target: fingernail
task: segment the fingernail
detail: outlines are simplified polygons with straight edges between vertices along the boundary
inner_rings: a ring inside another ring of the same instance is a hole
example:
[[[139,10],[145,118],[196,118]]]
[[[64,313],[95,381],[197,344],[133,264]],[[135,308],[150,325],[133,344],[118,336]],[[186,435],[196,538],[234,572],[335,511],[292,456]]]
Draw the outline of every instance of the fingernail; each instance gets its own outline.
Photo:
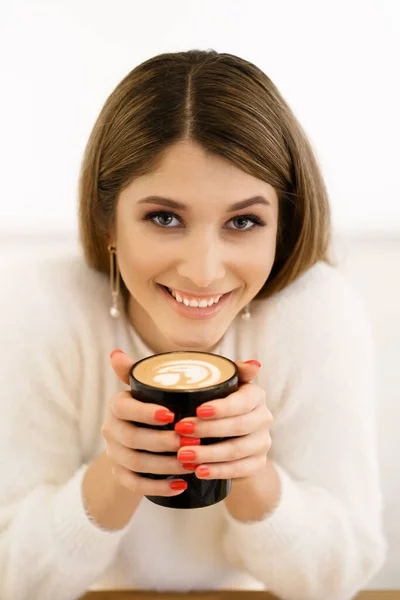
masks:
[[[201,441],[200,438],[196,438],[194,437],[192,438],[188,437],[180,436],[180,446],[183,446],[200,445]]]
[[[180,422],[176,424],[174,428],[177,433],[182,434],[190,434],[194,433],[195,428],[195,424],[194,423],[189,421],[184,421],[186,422]]]
[[[196,453],[193,451],[189,450],[185,450],[178,453],[178,460],[181,462],[192,462],[192,461],[196,460]]]
[[[117,349],[113,350],[110,354],[110,358],[112,358],[114,354],[119,353],[123,353],[124,355],[124,352],[120,349]]]
[[[187,489],[188,485],[186,481],[182,480],[173,480],[169,485],[172,490],[183,490]]]
[[[194,463],[182,463],[182,467],[187,470],[195,470],[199,465],[200,464]]]
[[[207,477],[210,475],[210,471],[209,468],[205,467],[201,467],[197,470],[196,474],[197,476],[202,477]]]
[[[175,417],[174,413],[166,409],[160,409],[155,412],[154,417],[157,420],[164,423],[171,423],[173,422]]]
[[[260,362],[256,360],[249,360],[244,362],[247,364],[252,364],[260,368],[262,366]]]
[[[197,416],[202,418],[207,417],[211,417],[215,415],[215,411],[216,412],[214,407],[201,407],[201,406],[197,408],[196,411]]]

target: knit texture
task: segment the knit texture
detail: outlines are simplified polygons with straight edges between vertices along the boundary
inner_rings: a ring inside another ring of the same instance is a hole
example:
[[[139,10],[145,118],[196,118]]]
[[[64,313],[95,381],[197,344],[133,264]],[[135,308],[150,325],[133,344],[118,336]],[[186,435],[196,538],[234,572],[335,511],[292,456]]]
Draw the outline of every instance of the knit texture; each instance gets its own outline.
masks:
[[[142,499],[130,522],[121,531],[101,530],[85,511],[80,488],[88,465],[106,448],[100,431],[111,395],[129,388],[119,381],[109,363],[110,350],[120,347],[136,361],[152,353],[123,316],[116,321],[109,316],[110,296],[108,277],[86,267],[80,252],[48,258],[34,258],[1,272],[3,294],[0,299],[1,358],[0,365],[0,599],[5,600],[74,600],[90,589],[130,589],[178,590],[251,589],[268,590],[284,600],[349,600],[380,569],[387,549],[382,530],[382,504],[376,446],[375,415],[376,384],[373,336],[364,305],[342,273],[320,261],[285,289],[267,300],[251,302],[252,318],[247,322],[237,316],[214,351],[234,360],[258,359],[263,365],[255,381],[266,391],[267,405],[275,418],[271,430],[272,446],[269,453],[281,479],[281,495],[276,509],[258,522],[239,522],[231,516],[224,502],[199,510],[171,510]]]

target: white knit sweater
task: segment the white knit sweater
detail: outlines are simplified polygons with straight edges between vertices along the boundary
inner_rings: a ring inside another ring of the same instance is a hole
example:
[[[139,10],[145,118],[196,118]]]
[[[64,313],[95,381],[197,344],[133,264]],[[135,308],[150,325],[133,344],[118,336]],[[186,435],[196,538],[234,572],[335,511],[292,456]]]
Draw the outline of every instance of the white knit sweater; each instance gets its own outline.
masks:
[[[105,447],[100,431],[109,398],[119,390],[128,389],[116,376],[109,362],[110,350],[120,347],[136,360],[152,354],[125,319],[113,320],[109,315],[109,281],[105,275],[89,270],[79,254],[31,260],[1,275],[0,318],[1,345],[0,384],[0,600],[73,600],[89,589],[134,588],[162,590],[267,589],[285,600],[347,600],[369,580],[382,564],[386,551],[381,519],[382,504],[376,451],[374,350],[370,325],[361,300],[339,271],[320,262],[272,299],[252,302],[252,320],[235,319],[215,352],[233,359],[257,359],[263,364],[256,381],[266,390],[268,406],[274,416],[270,457],[281,476],[282,492],[279,506],[264,520],[251,523],[236,522],[222,502],[204,509],[179,510],[160,507],[143,498],[127,527],[115,532],[103,531],[87,518],[81,498],[81,484],[86,468]]]

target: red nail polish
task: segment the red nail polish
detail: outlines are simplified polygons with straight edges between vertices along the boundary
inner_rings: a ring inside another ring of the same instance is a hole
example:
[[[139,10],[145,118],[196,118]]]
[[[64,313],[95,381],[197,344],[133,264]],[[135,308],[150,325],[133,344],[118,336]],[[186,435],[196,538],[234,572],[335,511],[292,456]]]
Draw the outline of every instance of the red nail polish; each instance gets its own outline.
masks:
[[[192,422],[184,421],[186,422],[180,422],[175,425],[175,431],[180,434],[190,434],[194,433],[195,428],[195,424]]]
[[[187,470],[192,470],[192,471],[196,469],[199,465],[200,464],[194,463],[182,463],[182,467]]]
[[[200,438],[192,438],[188,437],[180,436],[180,444],[181,448],[183,446],[200,445],[201,441]]]
[[[201,407],[201,406],[196,409],[196,413],[198,417],[203,418],[210,417],[214,416],[216,411],[214,407]]]
[[[260,362],[256,360],[249,360],[244,362],[247,364],[252,364],[260,368],[262,366]]]
[[[178,453],[178,460],[181,462],[190,462],[196,460],[196,454],[194,451],[190,450],[185,450]]]
[[[201,467],[197,470],[196,475],[197,475],[201,477],[208,477],[210,474],[210,472],[209,468],[205,467]]]
[[[171,423],[173,422],[175,417],[174,413],[166,409],[160,409],[155,412],[154,417],[157,420],[164,423]]]
[[[182,480],[173,480],[169,485],[172,490],[183,490],[187,489],[188,485],[186,481]]]
[[[110,358],[112,358],[114,354],[119,353],[123,353],[124,355],[124,352],[120,349],[117,349],[113,350],[110,354]]]

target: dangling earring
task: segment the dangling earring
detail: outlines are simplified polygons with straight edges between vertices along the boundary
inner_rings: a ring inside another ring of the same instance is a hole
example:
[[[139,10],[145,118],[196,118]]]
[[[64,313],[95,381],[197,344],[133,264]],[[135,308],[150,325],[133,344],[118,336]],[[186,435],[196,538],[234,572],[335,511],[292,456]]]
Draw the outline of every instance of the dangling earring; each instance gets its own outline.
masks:
[[[112,305],[110,309],[110,315],[114,318],[118,318],[120,315],[120,311],[118,305],[118,299],[120,288],[120,281],[116,255],[116,250],[115,246],[108,245],[108,249],[110,256],[110,286],[112,298]]]
[[[247,304],[244,309],[241,316],[243,320],[247,321],[251,318],[250,305],[251,304]]]

